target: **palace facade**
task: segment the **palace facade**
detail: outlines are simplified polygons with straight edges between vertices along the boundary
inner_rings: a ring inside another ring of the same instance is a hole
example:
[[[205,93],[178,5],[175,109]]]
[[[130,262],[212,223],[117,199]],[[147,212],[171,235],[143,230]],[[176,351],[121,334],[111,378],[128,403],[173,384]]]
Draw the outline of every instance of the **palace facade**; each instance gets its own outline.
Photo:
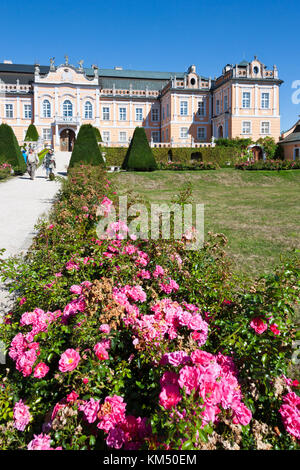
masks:
[[[278,141],[280,133],[279,90],[282,81],[278,76],[278,71],[275,65],[269,69],[255,57],[251,62],[244,61],[234,65],[227,64],[218,78],[211,79],[198,74],[195,66],[191,65],[186,72],[153,72],[125,70],[118,66],[113,69],[101,69],[95,65],[86,69],[81,60],[77,67],[70,64],[67,55],[64,64],[54,65],[54,59],[50,59],[50,66],[12,64],[9,60],[0,64],[0,123],[4,122],[12,126],[20,144],[22,144],[29,124],[34,122],[43,143],[65,151],[71,150],[80,126],[88,122],[99,129],[106,146],[127,146],[136,126],[144,126],[149,142],[155,146],[196,146],[209,145],[216,138],[251,137],[254,141],[261,137],[272,136]]]

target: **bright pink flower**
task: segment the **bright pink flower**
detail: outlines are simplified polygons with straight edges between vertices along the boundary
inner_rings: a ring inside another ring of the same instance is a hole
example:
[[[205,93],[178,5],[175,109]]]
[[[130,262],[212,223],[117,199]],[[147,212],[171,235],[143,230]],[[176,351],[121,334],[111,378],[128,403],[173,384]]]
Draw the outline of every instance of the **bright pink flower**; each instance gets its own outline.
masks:
[[[79,296],[82,292],[82,286],[76,285],[72,285],[70,288],[70,292],[73,294],[78,294]]]
[[[265,323],[261,317],[254,317],[250,323],[251,328],[253,328],[257,334],[262,334],[268,327],[267,323]]]
[[[237,402],[239,403],[233,405],[232,407],[234,411],[236,417],[239,423],[245,426],[248,425],[251,420],[252,416],[252,414],[250,410],[241,402]]]
[[[41,363],[37,364],[34,370],[34,377],[37,378],[42,378],[48,373],[49,369],[49,367],[44,363]]]
[[[66,398],[67,402],[75,402],[77,399],[79,395],[74,391],[73,391],[69,394],[68,394]]]
[[[163,268],[160,265],[156,265],[155,270],[153,272],[153,277],[157,278],[159,277],[163,277],[165,272]]]
[[[109,359],[109,356],[107,351],[101,343],[97,343],[94,347],[94,351],[96,355],[99,360],[105,360]]]
[[[26,302],[27,298],[26,297],[22,297],[19,302],[19,304],[20,306],[24,304]]]
[[[83,378],[82,381],[85,385],[86,384],[89,382],[89,379],[87,378]]]
[[[88,422],[91,423],[95,422],[97,418],[97,414],[100,408],[100,401],[98,401],[92,398],[90,398],[90,400],[86,402],[82,405],[80,406],[80,410],[83,411],[85,417]]]
[[[126,440],[124,431],[121,428],[117,427],[110,430],[106,439],[106,443],[110,448],[121,449]]]
[[[196,350],[191,353],[191,358],[193,363],[197,365],[199,365],[203,367],[208,367],[211,363],[216,361],[215,357],[211,354],[205,351],[200,350]]]
[[[123,398],[119,396],[115,395],[112,397],[106,397],[103,404],[101,405],[100,410],[98,414],[99,422],[97,425],[98,428],[108,432],[117,425],[125,421],[125,417],[126,403],[124,403]]]
[[[50,442],[51,440],[50,435],[44,434],[42,433],[38,435],[34,435],[34,439],[29,442],[27,449],[30,450],[51,450]]]
[[[29,411],[29,407],[23,403],[22,399],[14,405],[13,414],[14,422],[14,426],[17,430],[22,431],[24,431],[31,418],[31,415]]]
[[[165,408],[165,409],[169,409],[176,406],[181,399],[180,389],[178,385],[170,384],[166,383],[168,384],[165,384],[159,396],[159,404]]]
[[[101,332],[107,334],[111,333],[110,332],[110,326],[107,324],[102,324],[99,329],[100,331]]]
[[[59,370],[62,372],[68,372],[73,370],[77,367],[80,360],[80,356],[78,352],[75,350],[70,348],[65,351],[61,356],[60,360],[59,361]]]
[[[274,333],[272,334],[279,335],[280,335],[280,329],[279,331],[278,326],[276,323],[272,323],[274,324],[270,325],[270,330]]]
[[[179,377],[179,378],[178,382],[181,388],[185,388],[187,394],[191,394],[192,391],[197,389],[199,384],[200,373],[198,368],[195,367],[185,366],[180,370]]]

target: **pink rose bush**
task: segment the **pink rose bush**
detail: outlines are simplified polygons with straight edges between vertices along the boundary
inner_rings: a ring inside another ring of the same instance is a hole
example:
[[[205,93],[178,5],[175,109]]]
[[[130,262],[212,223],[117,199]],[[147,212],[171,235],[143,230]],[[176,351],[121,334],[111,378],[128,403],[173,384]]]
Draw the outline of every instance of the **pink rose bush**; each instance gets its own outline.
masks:
[[[100,170],[80,167],[71,171],[61,197],[56,203],[50,231],[48,222],[43,224],[25,275],[16,274],[19,302],[3,323],[0,334],[7,346],[10,363],[6,378],[0,371],[0,420],[5,446],[33,450],[85,449],[94,450],[157,450],[221,449],[232,448],[296,448],[299,440],[299,383],[287,377],[287,364],[291,356],[292,328],[286,312],[293,310],[287,299],[291,292],[296,292],[297,278],[283,279],[281,290],[269,280],[261,288],[255,283],[256,293],[234,287],[223,252],[222,237],[214,236],[202,250],[191,252],[185,249],[186,243],[196,235],[193,229],[177,242],[164,242],[139,239],[121,219],[110,223],[104,237],[96,236],[97,212],[100,205],[103,218],[113,215],[117,207],[109,181],[102,175],[94,179],[92,187],[87,175]],[[6,425],[1,408],[1,403],[8,403],[8,411],[13,418],[13,431]],[[268,429],[264,435],[257,437],[261,429]],[[285,299],[281,307],[278,299]]]

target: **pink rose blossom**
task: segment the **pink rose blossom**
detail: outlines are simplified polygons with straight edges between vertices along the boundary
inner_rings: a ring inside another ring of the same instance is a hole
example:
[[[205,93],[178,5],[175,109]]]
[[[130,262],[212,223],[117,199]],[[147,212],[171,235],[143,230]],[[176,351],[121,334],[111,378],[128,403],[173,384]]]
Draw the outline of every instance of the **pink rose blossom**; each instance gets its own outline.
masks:
[[[49,369],[49,367],[44,363],[41,363],[37,364],[34,370],[34,377],[37,378],[42,378],[48,373]]]
[[[261,317],[254,317],[250,323],[251,328],[253,328],[257,334],[262,334],[268,327],[267,323],[265,323]]]
[[[24,431],[31,418],[31,415],[29,411],[29,407],[23,403],[22,399],[14,405],[13,414],[14,422],[14,426],[17,430],[22,431]]]
[[[80,356],[78,352],[75,350],[70,348],[65,351],[61,356],[60,360],[59,361],[59,370],[62,372],[68,372],[72,371],[77,367],[80,360]]]

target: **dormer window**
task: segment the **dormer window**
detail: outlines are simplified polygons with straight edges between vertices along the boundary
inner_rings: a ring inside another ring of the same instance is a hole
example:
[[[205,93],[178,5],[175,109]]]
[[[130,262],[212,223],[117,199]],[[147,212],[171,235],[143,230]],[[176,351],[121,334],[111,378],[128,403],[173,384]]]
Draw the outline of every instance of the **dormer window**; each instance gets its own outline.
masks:
[[[259,70],[258,66],[254,66],[253,70],[254,74],[258,74],[259,72]]]
[[[191,78],[190,82],[193,87],[196,83],[196,82],[195,78]]]

